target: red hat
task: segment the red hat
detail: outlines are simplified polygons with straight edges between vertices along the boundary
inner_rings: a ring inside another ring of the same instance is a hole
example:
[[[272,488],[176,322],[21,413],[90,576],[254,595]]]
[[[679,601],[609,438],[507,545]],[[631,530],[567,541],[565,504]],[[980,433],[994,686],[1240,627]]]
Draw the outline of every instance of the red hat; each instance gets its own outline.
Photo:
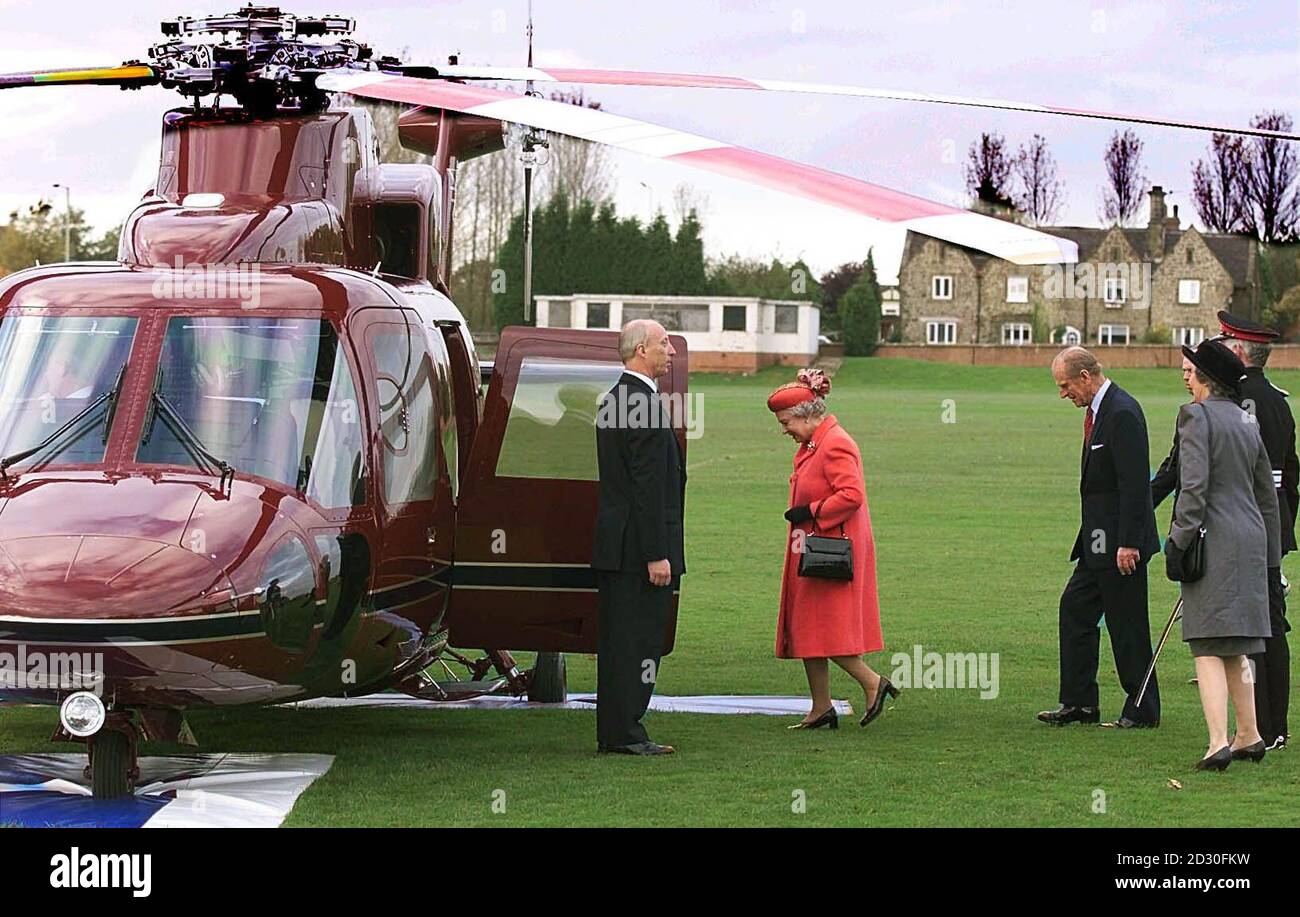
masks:
[[[795,382],[785,384],[776,389],[767,400],[767,408],[774,413],[791,408],[801,403],[823,397],[829,393],[831,386],[830,381],[820,369],[807,368],[799,371]]]

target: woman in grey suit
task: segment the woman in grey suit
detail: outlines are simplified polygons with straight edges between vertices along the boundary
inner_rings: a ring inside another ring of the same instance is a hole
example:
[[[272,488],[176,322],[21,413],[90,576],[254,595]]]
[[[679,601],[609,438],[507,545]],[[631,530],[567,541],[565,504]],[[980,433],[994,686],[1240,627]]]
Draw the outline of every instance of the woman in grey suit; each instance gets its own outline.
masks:
[[[1168,578],[1182,582],[1183,636],[1195,658],[1200,695],[1209,734],[1208,754],[1195,765],[1198,770],[1223,770],[1234,759],[1262,760],[1265,749],[1256,725],[1252,674],[1248,655],[1263,651],[1263,638],[1269,635],[1268,568],[1280,565],[1280,521],[1270,462],[1254,418],[1234,401],[1245,366],[1221,343],[1212,340],[1182,351],[1196,368],[1190,380],[1194,402],[1182,407],[1177,420],[1180,488],[1165,549]],[[1193,583],[1184,581],[1184,556],[1204,530],[1204,575]],[[1230,743],[1227,732],[1227,708],[1229,696],[1236,715],[1237,731]]]

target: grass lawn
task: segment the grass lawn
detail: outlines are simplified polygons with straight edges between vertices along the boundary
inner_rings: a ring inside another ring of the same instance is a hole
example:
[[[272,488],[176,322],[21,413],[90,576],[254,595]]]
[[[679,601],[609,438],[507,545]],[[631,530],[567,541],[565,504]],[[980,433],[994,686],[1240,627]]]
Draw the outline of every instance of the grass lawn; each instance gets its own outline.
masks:
[[[831,408],[862,448],[877,548],[885,650],[868,661],[889,675],[895,651],[999,653],[999,694],[985,701],[972,689],[907,689],[870,728],[843,721],[839,731],[788,732],[782,717],[649,714],[653,737],[677,745],[680,753],[665,760],[596,756],[593,713],[571,711],[254,710],[196,712],[190,719],[205,750],[330,752],[338,760],[299,800],[288,825],[1062,825],[1085,826],[1300,825],[1300,744],[1257,765],[1238,761],[1224,774],[1193,774],[1206,741],[1190,656],[1176,631],[1161,661],[1163,720],[1159,730],[1122,733],[1089,727],[1048,728],[1034,721],[1034,712],[1055,705],[1057,685],[1057,599],[1071,568],[1067,558],[1078,523],[1078,463],[1083,413],[1057,398],[1047,369],[972,367],[889,360],[848,359],[834,380]],[[780,437],[763,399],[790,372],[770,370],[750,378],[695,376],[692,390],[705,394],[703,438],[691,442],[687,519],[688,565],[676,651],[663,663],[658,689],[663,694],[805,694],[802,665],[772,656],[792,443]],[[1151,431],[1153,467],[1168,453],[1178,405],[1185,400],[1178,370],[1122,370],[1114,378],[1142,401]],[[0,752],[68,750],[45,742],[54,724],[54,710],[0,710]],[[1151,626],[1156,637],[1176,596],[1158,561],[1151,575]],[[1117,717],[1122,702],[1107,639],[1102,638],[1102,717]],[[570,689],[594,690],[594,663],[570,657]],[[834,692],[863,708],[854,682],[836,671]],[[1278,372],[1273,381],[1300,394],[1300,373]],[[505,813],[493,813],[496,790],[504,790]],[[1284,567],[1290,580],[1300,579],[1294,555]],[[1163,534],[1171,510],[1168,502],[1158,513]],[[796,797],[806,800],[806,812],[791,811]]]

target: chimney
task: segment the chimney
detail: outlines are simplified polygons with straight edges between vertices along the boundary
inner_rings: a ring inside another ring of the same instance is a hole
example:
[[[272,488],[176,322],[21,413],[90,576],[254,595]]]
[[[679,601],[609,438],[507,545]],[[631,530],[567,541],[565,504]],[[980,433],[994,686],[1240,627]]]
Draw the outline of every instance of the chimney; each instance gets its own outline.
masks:
[[[1165,194],[1162,186],[1152,186],[1149,193],[1149,218],[1147,230],[1147,254],[1150,261],[1158,263],[1163,260],[1165,239],[1166,221]]]
[[[1166,228],[1175,231],[1179,231],[1180,227],[1179,210],[1178,205],[1173,205],[1173,215],[1166,220]]]

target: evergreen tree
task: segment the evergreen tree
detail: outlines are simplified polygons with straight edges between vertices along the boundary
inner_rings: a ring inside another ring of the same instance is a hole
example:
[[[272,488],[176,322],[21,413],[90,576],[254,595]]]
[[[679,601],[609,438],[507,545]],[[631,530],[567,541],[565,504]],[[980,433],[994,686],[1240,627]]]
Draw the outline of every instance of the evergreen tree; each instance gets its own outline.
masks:
[[[860,279],[842,296],[839,310],[842,323],[845,352],[846,356],[863,356],[872,353],[879,341],[881,296],[874,265],[873,253],[869,250]]]
[[[523,272],[524,268],[523,245],[523,214],[519,213],[512,219],[507,236],[498,253],[496,269],[502,273],[493,278],[493,308],[495,323],[498,330],[508,325],[523,324]]]
[[[702,228],[695,210],[692,209],[682,220],[678,228],[673,247],[673,272],[677,292],[684,294],[701,294],[709,292],[706,273],[702,235]]]
[[[665,216],[661,210],[647,229],[643,244],[643,258],[646,269],[645,293],[673,294],[680,292],[673,270],[673,239]]]

